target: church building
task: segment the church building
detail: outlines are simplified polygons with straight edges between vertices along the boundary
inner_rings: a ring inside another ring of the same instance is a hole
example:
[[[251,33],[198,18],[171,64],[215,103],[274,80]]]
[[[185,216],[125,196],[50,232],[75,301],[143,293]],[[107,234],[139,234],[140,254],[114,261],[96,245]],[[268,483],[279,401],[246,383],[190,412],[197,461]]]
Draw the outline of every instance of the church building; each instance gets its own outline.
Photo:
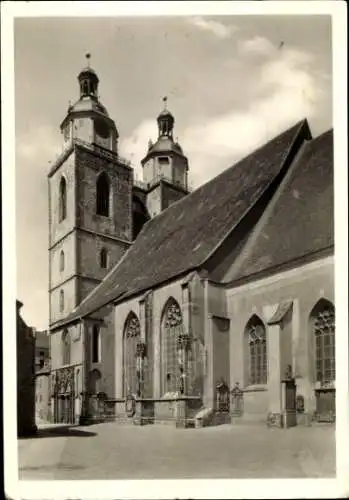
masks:
[[[55,422],[82,423],[91,421],[129,419],[139,424],[169,421],[178,426],[204,426],[223,422],[242,423],[252,421],[281,427],[335,419],[335,318],[334,295],[333,146],[332,129],[314,138],[305,118],[192,192],[187,188],[190,162],[173,136],[175,120],[166,105],[157,118],[159,138],[149,144],[142,161],[143,182],[135,181],[132,165],[119,155],[117,126],[99,99],[97,73],[88,65],[78,76],[80,96],[74,105],[70,105],[61,126],[66,147],[49,170],[49,274],[51,381],[50,387],[51,413]]]

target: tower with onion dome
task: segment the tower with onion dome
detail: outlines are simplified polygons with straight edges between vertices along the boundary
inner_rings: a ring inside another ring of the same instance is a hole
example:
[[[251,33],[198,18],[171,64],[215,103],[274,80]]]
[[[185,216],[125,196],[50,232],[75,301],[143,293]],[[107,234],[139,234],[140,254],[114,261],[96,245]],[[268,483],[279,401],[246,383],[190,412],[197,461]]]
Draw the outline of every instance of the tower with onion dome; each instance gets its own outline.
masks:
[[[147,208],[151,217],[155,216],[174,202],[180,199],[188,193],[188,160],[178,142],[174,140],[173,134],[175,121],[174,117],[171,112],[167,109],[167,98],[163,97],[164,107],[157,118],[158,130],[158,137],[155,143],[149,141],[147,153],[141,162],[143,170],[143,180],[147,188]]]
[[[133,241],[133,223],[132,200],[133,170],[128,162],[118,155],[118,133],[115,123],[102,103],[99,96],[99,79],[96,73],[90,66],[90,55],[87,53],[87,65],[78,74],[79,97],[74,104],[70,104],[60,127],[63,137],[64,145],[62,154],[52,163],[48,175],[49,197],[49,276],[50,324],[52,325],[66,317],[103,279],[108,272],[120,259]]]

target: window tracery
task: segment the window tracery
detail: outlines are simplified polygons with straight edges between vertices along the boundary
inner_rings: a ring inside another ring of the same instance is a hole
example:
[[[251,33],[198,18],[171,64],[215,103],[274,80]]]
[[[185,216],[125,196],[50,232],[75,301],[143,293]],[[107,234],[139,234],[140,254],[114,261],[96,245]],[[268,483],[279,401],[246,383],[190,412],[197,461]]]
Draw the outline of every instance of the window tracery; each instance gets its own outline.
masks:
[[[249,369],[249,384],[254,385],[267,384],[267,355],[266,332],[265,327],[261,320],[255,315],[248,323],[247,327],[248,345]]]
[[[316,381],[322,383],[335,381],[335,311],[333,305],[329,303],[323,303],[319,310],[316,311],[313,323],[313,332],[315,336],[315,353],[316,375]]]
[[[138,317],[132,312],[131,312],[126,320],[124,332],[124,396],[131,394],[135,394],[137,390],[137,347],[140,337],[140,325]]]
[[[178,365],[177,342],[179,335],[183,333],[183,322],[181,310],[179,304],[172,298],[170,298],[164,309],[162,325],[162,347],[161,358],[162,380],[162,394],[170,392],[176,392],[178,387],[177,379],[178,377]]]

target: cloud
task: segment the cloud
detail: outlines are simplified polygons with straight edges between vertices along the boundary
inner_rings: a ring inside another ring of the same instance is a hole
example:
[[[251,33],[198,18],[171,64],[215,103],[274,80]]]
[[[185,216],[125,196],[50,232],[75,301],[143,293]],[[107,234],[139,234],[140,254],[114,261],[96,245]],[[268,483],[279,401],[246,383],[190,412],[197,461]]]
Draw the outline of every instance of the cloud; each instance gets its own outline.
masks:
[[[258,51],[266,56],[261,64],[252,66],[251,74],[254,82],[250,98],[245,105],[229,109],[224,113],[216,116],[210,115],[208,119],[190,125],[179,131],[180,142],[190,162],[190,177],[195,188],[211,178],[298,121],[306,117],[311,121],[323,104],[324,93],[317,73],[312,70],[312,59],[309,53],[286,47],[279,51],[269,40],[256,37],[240,44],[240,50]],[[122,144],[125,154],[133,151],[133,163],[137,164],[145,154],[149,137],[156,138],[156,124],[154,120],[147,120],[142,122]],[[250,64],[245,57],[240,61],[246,65]],[[141,175],[138,167],[138,176]]]
[[[315,116],[323,98],[323,91],[319,85],[318,80],[310,71],[308,65],[310,60],[307,54],[299,53],[293,50],[277,56],[273,59],[267,60],[259,69],[256,79],[255,94],[253,99],[242,109],[237,110],[233,109],[222,115],[216,117],[204,125],[198,124],[188,128],[183,135],[183,146],[191,161],[191,173],[193,180],[196,185],[208,180],[218,173],[243,157],[301,119],[306,118],[311,119]]]
[[[240,40],[238,43],[238,49],[241,54],[246,55],[265,55],[269,56],[274,55],[277,49],[271,41],[264,37],[256,36],[250,39]]]
[[[49,161],[53,161],[58,154],[62,151],[63,145],[63,140],[59,133],[51,127],[46,125],[42,125],[37,127],[30,129],[25,133],[20,135],[17,139],[16,152],[22,161],[23,159],[29,167],[32,161],[36,163],[40,157],[40,169]]]
[[[189,19],[189,23],[194,26],[202,30],[207,31],[219,38],[224,39],[228,38],[239,29],[235,26],[229,25],[224,24],[220,22],[207,19],[199,16]]]
[[[149,139],[154,140],[157,136],[157,127],[155,119],[146,119],[140,123],[128,137],[120,141],[119,147],[119,151],[122,156],[131,161],[131,163],[134,168],[135,178],[141,180],[142,178],[142,170],[140,162],[145,156],[148,149],[148,143]]]

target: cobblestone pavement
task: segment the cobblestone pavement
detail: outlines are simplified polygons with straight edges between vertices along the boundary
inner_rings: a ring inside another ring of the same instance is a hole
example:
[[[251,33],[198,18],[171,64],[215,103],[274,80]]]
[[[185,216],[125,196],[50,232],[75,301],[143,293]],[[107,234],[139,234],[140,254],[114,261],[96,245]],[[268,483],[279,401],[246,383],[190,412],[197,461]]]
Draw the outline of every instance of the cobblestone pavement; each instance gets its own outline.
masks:
[[[160,479],[215,478],[329,478],[335,476],[335,428],[328,425],[315,425],[311,427],[298,427],[285,430],[269,428],[262,425],[224,425],[199,429],[177,429],[168,425],[159,425],[139,427],[126,424],[107,423],[84,427],[45,426],[39,429],[38,437],[19,440],[19,478],[26,480],[41,480],[56,479],[61,480],[84,479]]]

